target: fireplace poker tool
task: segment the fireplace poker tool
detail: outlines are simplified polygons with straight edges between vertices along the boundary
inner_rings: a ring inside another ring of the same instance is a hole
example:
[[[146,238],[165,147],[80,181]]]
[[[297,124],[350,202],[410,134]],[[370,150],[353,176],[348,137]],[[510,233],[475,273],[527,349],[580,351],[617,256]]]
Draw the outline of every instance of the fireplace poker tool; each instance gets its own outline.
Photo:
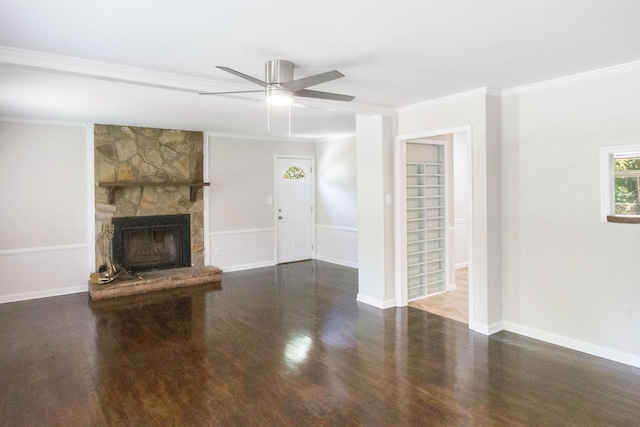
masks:
[[[143,277],[138,274],[124,268],[120,266],[116,266],[113,262],[112,257],[112,241],[114,230],[113,224],[103,224],[100,236],[101,242],[101,248],[104,271],[89,274],[91,282],[98,284],[106,284],[111,282],[122,274],[139,279],[143,279]]]

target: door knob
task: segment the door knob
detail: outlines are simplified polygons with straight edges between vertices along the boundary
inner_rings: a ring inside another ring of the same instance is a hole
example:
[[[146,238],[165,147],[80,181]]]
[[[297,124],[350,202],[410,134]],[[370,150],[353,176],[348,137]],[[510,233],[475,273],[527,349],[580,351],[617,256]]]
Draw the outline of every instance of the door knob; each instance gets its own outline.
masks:
[[[282,216],[278,216],[278,219],[283,219],[283,217]]]

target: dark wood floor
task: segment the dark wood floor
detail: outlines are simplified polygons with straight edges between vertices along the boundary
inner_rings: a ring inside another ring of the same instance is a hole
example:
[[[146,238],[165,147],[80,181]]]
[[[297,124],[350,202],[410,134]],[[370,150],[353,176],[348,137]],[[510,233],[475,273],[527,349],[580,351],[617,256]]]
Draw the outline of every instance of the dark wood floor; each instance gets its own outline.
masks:
[[[356,302],[357,272],[353,269],[313,261],[224,274],[221,290],[203,287],[131,297],[91,304],[86,293],[0,305],[0,425],[351,425],[384,426],[405,425],[640,425],[640,370],[504,332],[488,337],[468,331],[468,325],[411,308],[381,310]]]

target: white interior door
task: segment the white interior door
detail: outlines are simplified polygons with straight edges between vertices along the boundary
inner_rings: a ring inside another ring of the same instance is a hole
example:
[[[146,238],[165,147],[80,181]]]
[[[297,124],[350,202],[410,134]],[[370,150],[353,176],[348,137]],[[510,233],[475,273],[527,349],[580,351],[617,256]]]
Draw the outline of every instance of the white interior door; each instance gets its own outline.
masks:
[[[313,252],[313,241],[312,230],[314,214],[313,181],[312,158],[297,158],[277,157],[275,164],[275,177],[277,193],[276,203],[277,253],[278,263],[284,263],[311,259]]]

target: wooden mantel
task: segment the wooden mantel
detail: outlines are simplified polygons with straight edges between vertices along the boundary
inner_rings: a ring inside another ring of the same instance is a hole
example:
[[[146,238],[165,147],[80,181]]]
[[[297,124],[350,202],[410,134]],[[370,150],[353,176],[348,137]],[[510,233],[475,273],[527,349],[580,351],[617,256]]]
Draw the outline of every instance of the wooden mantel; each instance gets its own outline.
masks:
[[[195,203],[197,190],[202,187],[210,186],[210,183],[206,182],[146,182],[124,181],[101,181],[96,184],[99,187],[107,188],[108,192],[108,204],[115,204],[115,192],[119,189],[125,187],[169,187],[186,186],[190,187],[190,201]]]

